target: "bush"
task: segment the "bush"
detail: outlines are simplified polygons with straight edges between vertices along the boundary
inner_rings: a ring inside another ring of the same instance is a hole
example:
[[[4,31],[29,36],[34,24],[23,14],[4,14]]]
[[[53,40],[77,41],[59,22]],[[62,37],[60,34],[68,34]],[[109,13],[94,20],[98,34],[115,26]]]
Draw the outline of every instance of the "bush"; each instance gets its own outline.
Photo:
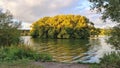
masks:
[[[9,11],[3,12],[1,9],[0,12],[0,46],[6,46],[4,45],[9,46],[12,44],[18,44],[20,41],[19,36],[20,38],[20,31],[18,31],[18,29],[20,26],[20,22],[13,21],[13,17],[11,13]]]
[[[39,61],[52,61],[52,57],[48,54],[44,53],[39,53],[31,49],[30,47],[26,46],[12,46],[8,47],[5,47],[0,49],[0,62],[7,61],[12,61],[25,59]]]
[[[114,52],[109,55],[105,55],[101,60],[100,64],[97,64],[91,65],[91,68],[120,68],[120,53],[116,53]]]

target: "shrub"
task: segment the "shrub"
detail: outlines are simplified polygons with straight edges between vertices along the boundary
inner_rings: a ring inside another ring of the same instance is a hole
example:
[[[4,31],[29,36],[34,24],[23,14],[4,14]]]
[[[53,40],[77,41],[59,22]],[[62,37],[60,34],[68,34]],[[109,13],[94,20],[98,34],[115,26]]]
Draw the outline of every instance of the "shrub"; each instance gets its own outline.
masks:
[[[36,51],[35,51],[29,47],[27,46],[11,46],[9,47],[5,47],[0,49],[0,62],[5,61],[12,61],[25,59],[39,61],[52,61],[52,58],[49,54],[45,53],[39,53]]]
[[[11,13],[9,11],[3,12],[1,9],[0,12],[0,46],[6,46],[4,45],[9,46],[12,44],[18,44],[20,41],[19,36],[20,38],[20,31],[18,31],[18,29],[20,26],[20,22],[13,21],[13,17]]]
[[[120,53],[116,53],[114,52],[109,55],[105,55],[101,60],[100,64],[97,64],[91,65],[91,68],[120,68]]]

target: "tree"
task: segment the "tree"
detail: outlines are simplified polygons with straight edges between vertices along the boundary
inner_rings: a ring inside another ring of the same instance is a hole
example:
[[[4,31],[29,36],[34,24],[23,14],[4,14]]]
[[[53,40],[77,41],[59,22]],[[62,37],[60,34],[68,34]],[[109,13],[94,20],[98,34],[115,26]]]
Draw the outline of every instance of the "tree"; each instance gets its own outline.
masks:
[[[90,22],[86,17],[78,15],[56,15],[58,16],[50,17],[44,17],[33,23],[31,27],[32,27],[31,34],[33,38],[52,38],[56,39],[59,38],[64,39],[62,38],[66,39],[71,38],[88,39],[90,36],[90,26],[91,28],[90,24],[89,26]]]
[[[111,36],[107,42],[113,45],[118,49],[120,49],[120,26],[119,28],[120,24],[116,26],[112,29],[111,34]]]
[[[20,22],[17,22],[13,21],[13,17],[11,13],[7,10],[8,11],[3,12],[2,8],[0,11],[0,45],[3,46],[10,46],[10,45],[19,43],[20,39],[19,41],[20,34],[18,30],[18,29],[20,26]]]
[[[92,9],[97,9],[98,12],[102,13],[102,18],[103,20],[110,19],[113,21],[120,22],[120,0],[88,0],[92,3],[92,7],[91,5]]]
[[[102,13],[102,19],[104,20],[109,19],[118,23],[120,23],[120,0],[89,0],[92,4],[92,9],[97,9],[98,12]],[[119,48],[120,46],[120,34],[119,36],[120,30],[119,29],[120,25],[116,25],[118,26],[115,26],[111,32],[111,36],[108,41],[109,41],[109,43],[113,45],[117,48]]]
[[[120,23],[120,0],[89,0],[92,4],[92,9],[97,9],[98,12],[102,13],[102,18],[105,22],[106,19],[110,19],[110,20]],[[105,55],[101,61],[102,62],[93,68],[119,68],[120,68],[120,64],[119,66],[120,62],[119,59],[120,55],[119,51],[118,53],[112,53],[109,55]],[[120,49],[120,24],[119,24],[113,28],[110,32],[111,32],[111,35],[109,39],[107,40],[108,42],[109,43],[115,46],[117,48],[115,49]],[[92,68],[94,67],[90,67]]]

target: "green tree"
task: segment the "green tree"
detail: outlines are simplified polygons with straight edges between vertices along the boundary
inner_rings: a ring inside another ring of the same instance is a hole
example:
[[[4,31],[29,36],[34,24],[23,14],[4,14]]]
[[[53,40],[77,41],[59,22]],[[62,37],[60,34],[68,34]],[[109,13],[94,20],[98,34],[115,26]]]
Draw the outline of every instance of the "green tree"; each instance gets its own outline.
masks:
[[[117,27],[116,25],[112,30],[111,33],[111,37],[109,38],[108,43],[112,44],[113,45],[118,49],[120,49],[120,26],[119,28],[120,25],[120,23]]]
[[[89,0],[92,4],[92,9],[97,9],[98,12],[102,13],[102,18],[103,20],[110,19],[113,21],[120,22],[120,0]]]
[[[97,11],[103,14],[102,17],[103,20],[109,19],[116,22],[120,23],[120,0],[89,0],[92,4],[93,2],[92,9],[97,9]],[[95,66],[90,68],[120,68],[120,64],[119,66],[120,62],[119,59],[120,55],[119,52],[117,53],[113,53],[109,55],[105,56],[107,55],[104,56],[100,64],[99,64]],[[107,39],[108,42],[116,47],[116,49],[120,49],[120,24],[119,24],[113,28],[110,32],[111,32],[111,36],[110,37],[108,41]]]
[[[13,21],[13,17],[11,13],[7,10],[8,11],[3,12],[2,8],[0,11],[0,45],[4,46],[7,45],[5,46],[10,46],[12,44],[18,44],[20,40],[19,41],[20,34],[18,30],[18,29],[20,26],[20,22],[17,22]]]
[[[89,0],[92,4],[92,9],[97,9],[98,12],[102,13],[102,19],[104,20],[109,19],[118,23],[120,23],[120,0]],[[120,47],[120,43],[117,42],[120,42],[119,38],[120,40],[120,34],[119,36],[120,31],[118,30],[120,26],[120,25],[118,25],[114,27],[113,30],[112,32],[111,30],[111,36],[108,41],[112,41],[108,43],[110,43],[114,45],[115,45],[116,48],[119,48]],[[116,36],[118,37],[113,37]]]

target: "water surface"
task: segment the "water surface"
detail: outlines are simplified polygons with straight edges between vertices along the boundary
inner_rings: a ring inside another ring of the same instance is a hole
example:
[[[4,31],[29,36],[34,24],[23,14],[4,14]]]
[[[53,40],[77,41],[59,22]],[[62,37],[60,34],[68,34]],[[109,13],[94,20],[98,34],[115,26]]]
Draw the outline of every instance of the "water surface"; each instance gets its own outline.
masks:
[[[73,39],[33,39],[29,36],[22,36],[22,38],[24,41],[24,43],[33,47],[40,52],[45,52],[51,54],[53,56],[53,60],[55,61],[62,62],[72,63],[79,62],[83,62],[87,63],[85,62],[94,63],[94,62],[98,63],[100,62],[100,58],[104,56],[103,55],[110,52],[114,50],[111,45],[107,44],[105,41],[106,38],[107,40],[107,37],[101,37],[94,39],[87,40]]]

